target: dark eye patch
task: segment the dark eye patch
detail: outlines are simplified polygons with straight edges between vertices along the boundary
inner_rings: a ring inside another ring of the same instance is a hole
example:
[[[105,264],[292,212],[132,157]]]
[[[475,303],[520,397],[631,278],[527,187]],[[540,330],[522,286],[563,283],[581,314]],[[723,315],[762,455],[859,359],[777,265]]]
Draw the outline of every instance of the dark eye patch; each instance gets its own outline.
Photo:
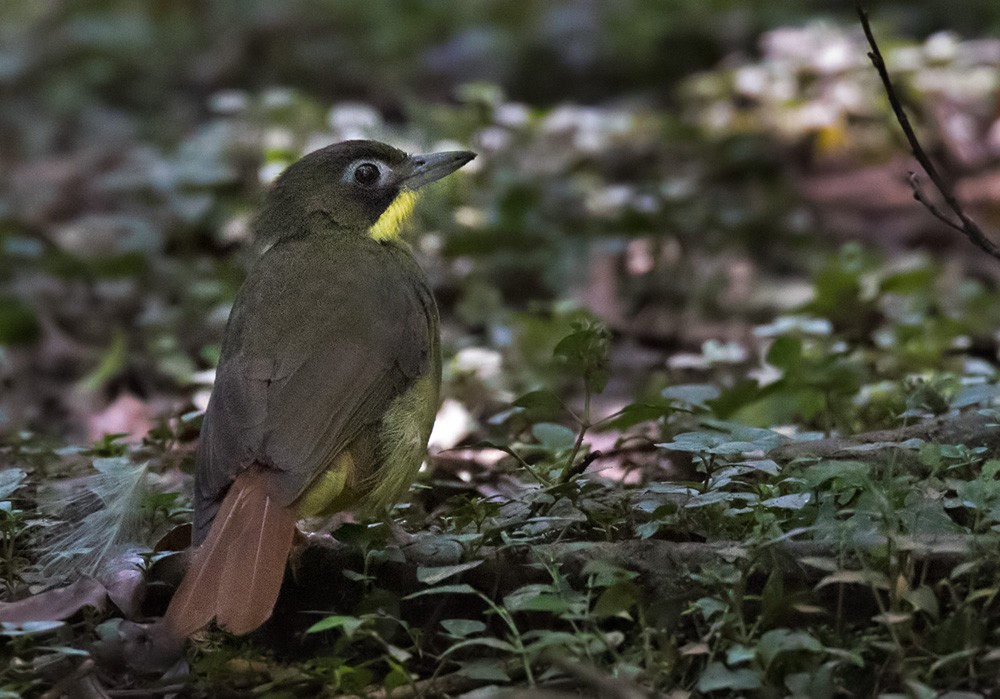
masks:
[[[355,182],[364,186],[370,186],[376,183],[380,178],[380,169],[374,164],[365,162],[360,164],[355,168],[353,177]]]

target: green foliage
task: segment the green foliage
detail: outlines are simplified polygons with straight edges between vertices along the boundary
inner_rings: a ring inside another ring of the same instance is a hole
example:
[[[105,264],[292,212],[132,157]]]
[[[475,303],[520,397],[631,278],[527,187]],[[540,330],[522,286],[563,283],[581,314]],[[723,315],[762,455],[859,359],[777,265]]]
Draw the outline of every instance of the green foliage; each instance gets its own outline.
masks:
[[[13,589],[24,561],[21,549],[25,542],[26,531],[29,525],[26,512],[16,506],[10,497],[24,484],[26,474],[22,469],[12,468],[0,472],[0,562],[2,578],[7,589]]]
[[[890,152],[889,119],[859,64],[831,74],[785,58],[708,70],[724,55],[751,55],[761,29],[803,19],[829,4],[686,0],[554,4],[531,0],[513,14],[504,3],[255,2],[41,3],[13,0],[1,12],[5,187],[0,200],[0,563],[5,592],[16,597],[53,581],[36,564],[45,540],[68,555],[157,534],[190,516],[183,488],[223,324],[252,252],[250,219],[263,185],[306,148],[344,137],[375,137],[418,150],[441,140],[460,140],[482,153],[473,169],[429,192],[415,219],[412,246],[431,275],[444,320],[446,396],[462,407],[462,433],[430,462],[411,504],[395,514],[455,557],[417,570],[407,595],[378,574],[402,559],[383,524],[343,523],[333,535],[360,555],[329,584],[346,592],[341,607],[319,611],[300,637],[309,658],[272,652],[265,638],[236,639],[212,631],[193,642],[190,695],[316,696],[371,693],[444,677],[500,686],[565,682],[579,666],[652,692],[720,696],[926,696],[993,691],[998,671],[996,553],[1000,526],[1000,461],[980,447],[912,441],[892,445],[889,459],[871,457],[884,444],[866,445],[840,458],[777,463],[770,450],[793,441],[885,428],[998,405],[996,342],[1000,301],[995,280],[961,274],[955,257],[880,251],[861,242],[829,250],[829,232],[802,197],[811,174],[870,164]],[[40,696],[55,690],[35,670],[62,677],[87,658],[95,618],[4,626],[0,696]],[[66,447],[66,433],[81,434],[109,401],[127,393],[146,410],[84,446]],[[687,567],[608,557],[618,547],[663,543],[713,553]],[[94,468],[115,477],[69,504],[47,505],[44,485]],[[479,582],[503,556],[527,552],[532,576],[486,590]],[[996,2],[971,0],[945,18],[978,30],[997,22]],[[800,115],[860,89],[859,103],[822,129]],[[964,72],[969,52],[938,60],[920,44],[904,43],[935,75]],[[740,91],[756,68],[792,93],[772,102]],[[907,4],[907,25],[938,31],[943,9],[931,1]],[[912,75],[902,76],[919,118],[941,111]],[[131,492],[130,518],[104,508],[110,524],[84,514]],[[795,32],[852,41],[846,28],[813,23]],[[52,535],[82,518],[85,534]],[[487,353],[489,361],[458,362],[468,351]],[[573,549],[571,564],[551,554],[556,546]],[[163,487],[139,492],[142,478]]]
[[[24,344],[34,342],[39,337],[39,330],[34,314],[18,298],[0,298],[0,345],[9,344]]]
[[[556,360],[571,372],[582,377],[587,391],[591,393],[600,393],[606,385],[609,377],[608,357],[610,334],[603,324],[587,321],[580,321],[573,324],[573,332],[560,340],[552,352]]]

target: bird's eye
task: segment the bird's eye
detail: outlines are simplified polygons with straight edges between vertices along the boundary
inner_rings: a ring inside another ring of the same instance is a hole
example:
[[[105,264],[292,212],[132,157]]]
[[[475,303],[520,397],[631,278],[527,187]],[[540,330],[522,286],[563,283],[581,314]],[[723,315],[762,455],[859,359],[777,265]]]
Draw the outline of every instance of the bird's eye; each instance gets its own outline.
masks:
[[[356,182],[364,186],[369,186],[377,182],[380,177],[380,171],[378,167],[372,163],[365,162],[360,164],[355,168],[353,177]]]

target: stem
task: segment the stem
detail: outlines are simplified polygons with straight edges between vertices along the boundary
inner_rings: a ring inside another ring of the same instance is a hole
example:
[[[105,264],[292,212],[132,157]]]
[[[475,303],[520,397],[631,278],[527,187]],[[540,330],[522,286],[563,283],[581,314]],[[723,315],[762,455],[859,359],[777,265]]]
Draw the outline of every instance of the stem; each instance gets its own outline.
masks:
[[[591,393],[585,377],[584,384],[584,409],[582,418],[580,420],[580,429],[576,440],[559,480],[560,483],[565,483],[569,481],[574,472],[574,464],[581,448],[585,436],[587,431],[592,425],[590,421],[591,413]]]
[[[550,487],[554,484],[549,479],[533,469],[525,460],[510,447],[501,447],[500,449],[515,459],[525,471],[526,471],[542,485],[546,487]]]

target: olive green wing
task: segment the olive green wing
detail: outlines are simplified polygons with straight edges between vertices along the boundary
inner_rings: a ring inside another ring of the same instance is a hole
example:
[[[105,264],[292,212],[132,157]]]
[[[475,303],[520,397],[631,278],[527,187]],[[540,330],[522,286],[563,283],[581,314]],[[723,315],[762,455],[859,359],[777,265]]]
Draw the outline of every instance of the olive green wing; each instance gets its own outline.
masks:
[[[274,470],[271,487],[279,502],[290,503],[366,428],[378,422],[394,399],[435,368],[437,313],[424,276],[407,250],[367,241],[338,241],[324,238],[291,241],[270,250],[257,264],[240,292],[227,329],[213,393],[204,421],[197,459],[195,541],[203,539],[229,484],[240,471],[255,463]]]

